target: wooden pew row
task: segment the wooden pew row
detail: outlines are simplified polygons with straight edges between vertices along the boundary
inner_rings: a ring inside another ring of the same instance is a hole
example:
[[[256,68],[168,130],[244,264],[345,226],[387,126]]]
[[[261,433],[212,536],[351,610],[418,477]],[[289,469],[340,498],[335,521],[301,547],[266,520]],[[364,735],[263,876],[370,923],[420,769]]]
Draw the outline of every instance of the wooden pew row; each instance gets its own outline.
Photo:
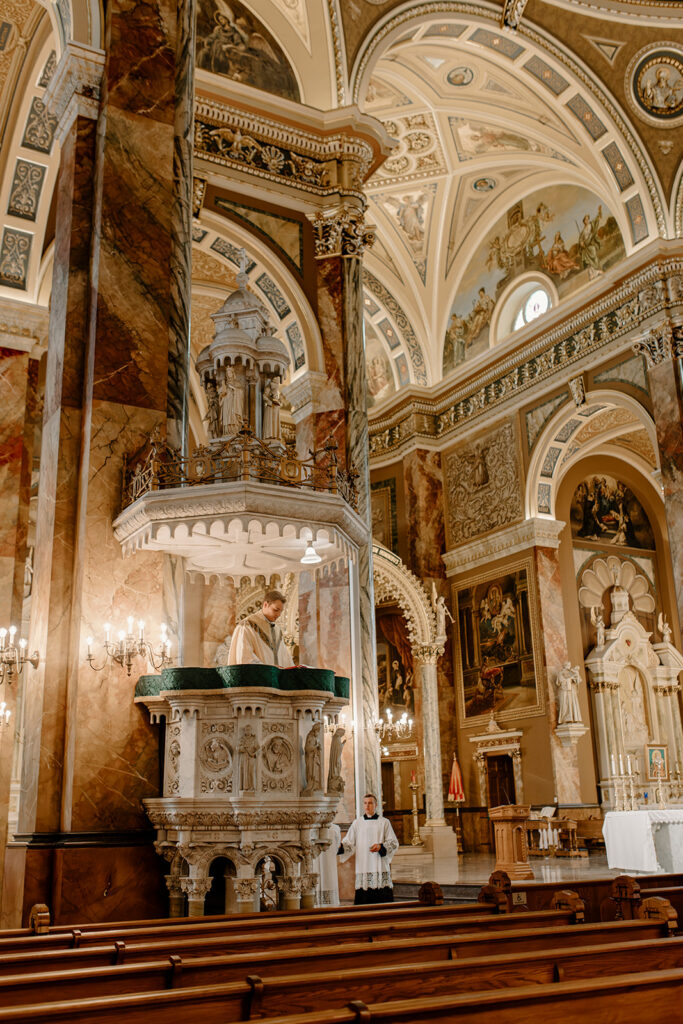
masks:
[[[615,910],[613,900],[615,893],[620,887],[614,883],[622,882],[624,897],[620,902],[620,913],[627,917],[633,917],[637,901],[630,901],[626,895],[629,884],[635,883],[640,889],[643,896],[649,895],[645,890],[663,887],[683,888],[683,875],[679,874],[625,876],[577,880],[566,883],[585,903],[586,921],[596,921],[613,918]],[[516,894],[524,893],[524,904],[531,910],[540,910],[549,906],[559,886],[557,882],[524,881],[511,883],[511,893]]]
[[[508,919],[516,926],[496,931],[454,932],[422,938],[418,943],[411,936],[370,942],[351,941],[317,946],[313,957],[309,945],[266,949],[261,945],[226,955],[224,940],[219,939],[178,941],[171,950],[167,943],[142,943],[127,945],[122,942],[101,947],[41,952],[31,955],[15,953],[0,957],[0,980],[19,975],[55,975],[67,973],[77,986],[79,974],[104,981],[114,967],[122,965],[126,968],[121,977],[138,978],[142,990],[154,985],[161,974],[170,985],[177,970],[179,980],[186,965],[196,964],[200,971],[203,964],[217,959],[225,980],[239,980],[262,969],[265,958],[270,968],[282,973],[302,970],[302,963],[310,974],[362,965],[420,963],[483,956],[494,956],[562,947],[596,946],[627,941],[649,942],[670,936],[669,924],[655,919],[583,925],[579,928],[569,924],[552,927],[527,927],[527,915]]]
[[[338,924],[330,924],[324,919],[316,923],[316,927],[299,927],[297,918],[285,922],[282,928],[267,929],[253,927],[241,928],[239,918],[232,923],[195,921],[179,931],[173,927],[159,926],[137,929],[129,933],[105,929],[83,933],[77,928],[71,932],[30,938],[0,939],[0,957],[11,952],[35,953],[42,951],[84,947],[118,941],[142,942],[163,941],[170,952],[177,943],[194,938],[207,939],[213,936],[222,938],[227,948],[237,951],[248,943],[262,944],[267,934],[269,947],[279,940],[292,945],[292,937],[306,936],[300,944],[316,944],[320,942],[345,941],[345,930]],[[473,930],[479,927],[508,927],[510,915],[492,914],[492,908],[476,904],[466,913],[452,908],[430,908],[406,919],[394,919],[391,913],[378,916],[376,922],[364,915],[358,922],[352,917],[354,933],[368,941],[397,934],[425,935],[451,928]],[[549,925],[578,920],[576,911],[556,909],[526,914],[525,918],[530,925],[537,922],[541,927],[546,921]]]
[[[260,1024],[389,1024],[414,1024],[418,1021],[441,1024],[534,1024],[552,1019],[568,1024],[623,1024],[669,1024],[680,1017],[681,992],[683,988],[683,969],[624,975],[611,975],[601,978],[509,989],[502,991],[366,1004],[358,1000],[344,1010],[321,1011],[311,1014],[262,1018]],[[138,1017],[127,1018],[131,1024],[137,1024]],[[98,1017],[95,1021],[106,1021],[112,1018]],[[40,1018],[28,1018],[37,1022]]]
[[[51,973],[18,975],[0,978],[0,1007],[87,999],[181,988],[224,985],[225,1021],[238,1020],[247,1006],[247,1017],[277,1014],[282,1006],[295,1013],[339,1006],[354,998],[377,1001],[475,990],[592,977],[600,973],[622,973],[683,967],[683,937],[664,942],[660,938],[633,941],[627,927],[621,941],[573,947],[561,944],[562,936],[552,936],[551,945],[535,950],[481,955],[427,960],[415,971],[415,951],[405,945],[403,950],[374,948],[342,957],[329,956],[312,964],[309,954],[275,960],[263,952],[258,961],[234,963],[237,958],[224,957],[185,959],[175,955],[162,962]],[[445,946],[434,951],[453,955],[453,948]]]
[[[596,963],[593,970],[601,975],[569,981],[516,985],[503,989],[441,994],[423,994],[418,998],[363,1001],[355,997],[345,1008],[324,1009],[327,998],[324,988],[306,995],[307,1010],[302,1014],[289,1012],[290,1007],[282,1001],[288,996],[281,989],[279,1006],[288,1010],[286,1015],[262,1017],[258,1008],[266,994],[259,977],[251,977],[243,983],[182,988],[167,991],[23,1005],[18,1015],[16,1007],[0,1009],[0,1022],[21,1020],[22,1024],[110,1024],[160,1024],[184,1016],[194,1024],[227,1024],[232,1021],[249,1020],[252,1007],[261,1021],[276,1024],[326,1024],[361,1021],[406,1022],[469,1021],[490,1024],[510,1024],[553,1017],[567,1024],[584,1024],[587,1018],[594,1024],[637,1024],[677,1020],[683,983],[683,967],[615,975],[605,974]],[[348,985],[342,992],[370,990],[371,983],[354,985],[353,972],[349,972]],[[310,985],[311,975],[304,975],[298,984],[304,988]]]
[[[178,935],[226,934],[231,931],[262,933],[270,935],[275,932],[292,928],[343,927],[356,917],[332,908],[327,910],[274,912],[245,915],[238,914],[204,918],[186,918],[170,920],[144,921],[127,925],[116,923],[53,929],[44,934],[0,932],[0,954],[11,951],[68,948],[76,944],[80,946],[115,938],[125,940],[168,937],[171,942]],[[407,921],[415,919],[433,920],[442,917],[458,917],[495,913],[499,908],[492,904],[474,902],[467,904],[449,904],[427,906],[417,903],[394,905],[378,905],[362,908],[358,916],[364,924]]]

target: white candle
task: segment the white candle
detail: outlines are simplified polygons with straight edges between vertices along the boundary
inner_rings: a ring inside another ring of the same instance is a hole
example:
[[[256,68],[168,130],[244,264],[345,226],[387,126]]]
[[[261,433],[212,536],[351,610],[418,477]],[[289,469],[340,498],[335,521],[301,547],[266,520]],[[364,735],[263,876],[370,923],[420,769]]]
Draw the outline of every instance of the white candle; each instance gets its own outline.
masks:
[[[86,643],[87,641],[87,651],[88,657],[92,657],[92,647],[93,639],[92,637],[88,637]]]
[[[129,616],[127,620],[128,628],[128,634],[132,634],[133,630],[133,625],[134,621],[133,616]]]
[[[108,622],[104,624],[105,635],[107,644],[110,640],[110,635],[111,627],[109,623]]]
[[[623,759],[621,754],[619,754],[619,760],[620,776],[624,776],[624,768]]]
[[[631,756],[627,754],[627,765],[628,775],[630,776],[632,775],[632,771]]]
[[[139,635],[139,639],[142,641],[144,638],[144,628],[145,624],[143,619],[138,621]]]
[[[616,774],[616,763],[614,754],[612,754],[611,757],[611,765],[612,775],[615,776]]]

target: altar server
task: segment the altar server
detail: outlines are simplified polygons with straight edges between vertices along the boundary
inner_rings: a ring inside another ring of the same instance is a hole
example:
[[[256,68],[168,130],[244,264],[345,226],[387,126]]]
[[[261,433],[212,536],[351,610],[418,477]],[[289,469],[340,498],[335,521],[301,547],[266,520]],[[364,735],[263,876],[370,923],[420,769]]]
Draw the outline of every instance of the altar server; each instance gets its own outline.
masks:
[[[374,794],[365,794],[364,799],[364,815],[354,820],[337,851],[343,862],[355,852],[355,905],[393,902],[393,888],[390,871],[390,863],[399,845],[389,820],[377,813],[377,800]]]

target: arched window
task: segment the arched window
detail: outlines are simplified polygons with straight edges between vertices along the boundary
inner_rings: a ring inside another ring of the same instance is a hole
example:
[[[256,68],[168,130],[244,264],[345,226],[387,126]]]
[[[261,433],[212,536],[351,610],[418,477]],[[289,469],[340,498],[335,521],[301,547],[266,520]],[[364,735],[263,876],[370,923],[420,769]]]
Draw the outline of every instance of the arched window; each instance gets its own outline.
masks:
[[[552,300],[548,291],[543,287],[535,283],[535,286],[531,292],[523,297],[520,302],[513,323],[513,331],[517,331],[543,314],[548,311],[552,304]]]

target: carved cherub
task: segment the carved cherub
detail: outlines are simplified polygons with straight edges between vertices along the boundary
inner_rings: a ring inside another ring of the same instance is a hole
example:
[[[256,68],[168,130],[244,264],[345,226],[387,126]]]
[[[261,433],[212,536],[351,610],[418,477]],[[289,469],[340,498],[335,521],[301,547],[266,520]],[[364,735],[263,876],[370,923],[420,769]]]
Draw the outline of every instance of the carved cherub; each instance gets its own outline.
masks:
[[[667,621],[666,615],[664,613],[660,612],[658,619],[658,629],[662,637],[663,642],[667,645],[671,643],[672,632],[671,627]]]

